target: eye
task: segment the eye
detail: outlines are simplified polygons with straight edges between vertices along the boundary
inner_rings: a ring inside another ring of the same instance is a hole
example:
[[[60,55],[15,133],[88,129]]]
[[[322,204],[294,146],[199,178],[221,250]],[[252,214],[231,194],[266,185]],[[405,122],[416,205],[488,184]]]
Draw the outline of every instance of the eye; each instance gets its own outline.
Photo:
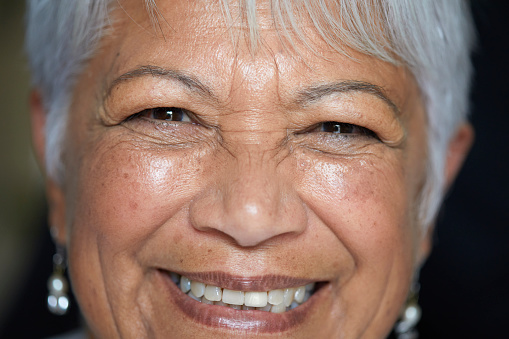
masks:
[[[176,107],[155,107],[157,108],[146,109],[134,115],[129,119],[140,117],[156,120],[164,121],[187,122],[191,122],[190,116],[188,111],[184,109]]]
[[[334,121],[327,121],[315,125],[306,131],[307,133],[314,132],[318,132],[334,134],[358,136],[367,136],[377,138],[377,135],[372,131],[366,128],[356,125],[347,123],[343,123]]]

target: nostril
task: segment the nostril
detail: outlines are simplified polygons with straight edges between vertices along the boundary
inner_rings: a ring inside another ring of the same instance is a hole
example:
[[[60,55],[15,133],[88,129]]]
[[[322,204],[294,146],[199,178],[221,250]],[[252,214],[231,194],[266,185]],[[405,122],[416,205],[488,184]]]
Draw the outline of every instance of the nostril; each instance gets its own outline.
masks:
[[[307,216],[305,205],[294,190],[293,184],[285,180],[281,180],[275,175],[269,176],[265,171],[262,176],[247,177],[231,177],[227,176],[215,182],[214,186],[203,192],[192,201],[189,212],[192,226],[201,231],[213,234],[212,230],[221,232],[229,237],[238,245],[242,247],[253,247],[265,242],[270,239],[285,234],[297,234],[302,232],[307,224]]]

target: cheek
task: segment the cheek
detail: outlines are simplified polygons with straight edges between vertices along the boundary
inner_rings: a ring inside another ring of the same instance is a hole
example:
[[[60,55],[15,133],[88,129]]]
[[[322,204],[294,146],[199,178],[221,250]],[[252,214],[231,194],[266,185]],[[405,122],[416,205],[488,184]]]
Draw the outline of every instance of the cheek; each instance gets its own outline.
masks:
[[[110,250],[133,252],[137,249],[137,244],[141,244],[168,220],[175,215],[184,217],[183,206],[193,193],[201,173],[200,159],[189,151],[183,150],[170,152],[147,150],[125,142],[110,146],[112,143],[106,141],[84,159],[75,192],[79,192],[73,213],[74,219],[71,223],[74,232],[81,231],[97,237],[97,241],[113,246]]]
[[[413,225],[410,210],[413,202],[409,198],[409,185],[405,180],[404,166],[397,156],[385,155],[368,155],[356,157],[337,159],[304,159],[301,164],[302,197],[317,216],[335,235],[342,245],[346,247],[358,264],[377,262],[381,262],[394,254],[395,249],[410,249]]]

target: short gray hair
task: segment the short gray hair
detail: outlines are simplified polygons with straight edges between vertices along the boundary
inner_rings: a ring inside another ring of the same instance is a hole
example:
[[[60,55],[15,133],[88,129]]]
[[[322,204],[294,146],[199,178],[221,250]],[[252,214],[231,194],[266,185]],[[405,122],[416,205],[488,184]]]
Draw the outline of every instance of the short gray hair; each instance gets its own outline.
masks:
[[[342,43],[362,53],[373,56],[396,65],[403,64],[412,72],[421,90],[427,114],[428,165],[426,182],[422,191],[419,221],[425,228],[434,221],[444,195],[445,165],[448,144],[458,127],[467,118],[472,70],[470,56],[475,34],[468,6],[465,0],[293,0],[272,0],[272,16],[283,34],[293,31],[301,40],[306,41],[295,19],[296,7],[305,8],[318,31],[329,45],[342,53],[346,53],[341,47]],[[41,91],[45,108],[48,113],[47,120],[46,168],[49,176],[58,181],[63,179],[64,172],[61,152],[70,104],[76,79],[95,51],[107,25],[112,0],[68,0],[64,1],[46,0],[28,0],[26,46],[33,77],[33,85]],[[256,0],[239,0],[244,10],[252,47],[256,45],[258,37],[256,13]],[[158,16],[154,0],[143,0],[152,17]],[[228,0],[222,0],[226,19],[230,20]]]

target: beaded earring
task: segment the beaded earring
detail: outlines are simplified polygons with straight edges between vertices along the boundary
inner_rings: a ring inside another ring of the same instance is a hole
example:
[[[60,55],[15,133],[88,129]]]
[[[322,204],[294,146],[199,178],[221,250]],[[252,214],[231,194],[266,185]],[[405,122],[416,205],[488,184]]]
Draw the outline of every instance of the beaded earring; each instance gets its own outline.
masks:
[[[65,249],[62,245],[56,245],[56,252],[53,256],[53,272],[48,281],[48,291],[47,304],[50,312],[56,315],[63,315],[67,313],[69,306],[69,298],[67,294],[68,288],[68,282],[64,275],[66,266]]]
[[[419,335],[415,327],[420,320],[422,314],[420,306],[418,304],[418,298],[420,286],[416,282],[412,287],[408,298],[402,313],[400,320],[396,324],[394,329],[397,339],[417,339]]]

